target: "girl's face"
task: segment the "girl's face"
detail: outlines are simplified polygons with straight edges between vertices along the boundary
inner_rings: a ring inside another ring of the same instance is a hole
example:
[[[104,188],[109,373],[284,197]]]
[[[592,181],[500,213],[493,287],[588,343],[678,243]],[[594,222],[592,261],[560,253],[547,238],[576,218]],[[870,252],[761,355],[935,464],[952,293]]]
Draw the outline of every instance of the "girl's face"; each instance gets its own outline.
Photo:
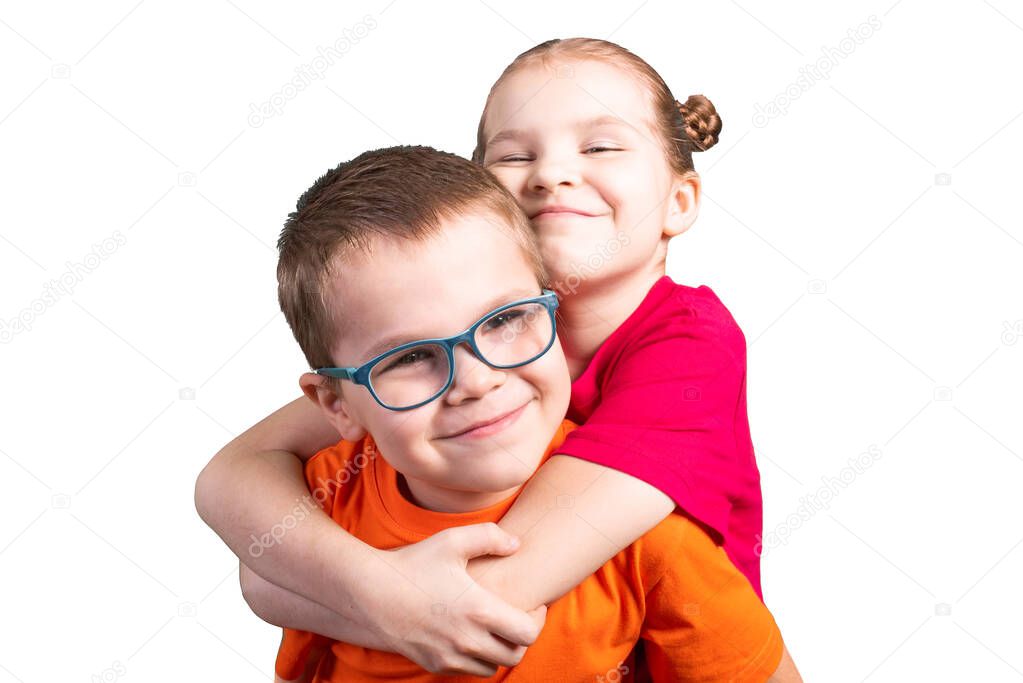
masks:
[[[653,111],[648,92],[628,72],[597,60],[573,60],[545,66],[538,63],[513,73],[494,91],[484,125],[485,152],[484,164],[512,193],[531,220],[539,239],[544,260],[560,292],[574,291],[573,281],[592,285],[656,266],[665,257],[661,241],[689,227],[675,200],[677,176],[670,167],[653,124]]]

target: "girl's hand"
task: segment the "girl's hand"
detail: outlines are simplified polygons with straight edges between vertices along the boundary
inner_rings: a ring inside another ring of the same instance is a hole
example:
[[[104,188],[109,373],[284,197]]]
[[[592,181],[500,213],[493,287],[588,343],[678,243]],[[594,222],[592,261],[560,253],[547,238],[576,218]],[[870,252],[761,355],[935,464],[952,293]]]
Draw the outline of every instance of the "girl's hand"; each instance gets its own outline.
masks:
[[[515,666],[540,633],[546,616],[546,605],[528,613],[511,606],[473,581],[466,571],[468,560],[481,555],[510,555],[518,549],[518,540],[493,523],[448,528],[420,542],[389,551],[378,550],[379,556],[394,571],[378,577],[380,587],[370,597],[366,616],[396,651],[433,673],[492,676],[500,666]]]

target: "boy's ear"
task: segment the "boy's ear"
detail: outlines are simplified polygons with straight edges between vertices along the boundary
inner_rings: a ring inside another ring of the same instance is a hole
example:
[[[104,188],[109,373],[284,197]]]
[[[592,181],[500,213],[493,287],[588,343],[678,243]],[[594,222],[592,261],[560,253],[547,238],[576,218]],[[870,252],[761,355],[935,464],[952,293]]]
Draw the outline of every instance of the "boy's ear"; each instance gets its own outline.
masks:
[[[674,237],[688,230],[695,221],[698,216],[702,184],[699,175],[695,172],[689,172],[680,177],[672,187],[671,195],[668,200],[668,211],[663,232],[664,237]]]
[[[342,438],[348,441],[357,441],[365,437],[367,432],[364,426],[352,415],[348,401],[332,388],[324,376],[314,373],[302,373],[299,382],[303,393],[312,401],[319,406],[328,420],[338,431]]]

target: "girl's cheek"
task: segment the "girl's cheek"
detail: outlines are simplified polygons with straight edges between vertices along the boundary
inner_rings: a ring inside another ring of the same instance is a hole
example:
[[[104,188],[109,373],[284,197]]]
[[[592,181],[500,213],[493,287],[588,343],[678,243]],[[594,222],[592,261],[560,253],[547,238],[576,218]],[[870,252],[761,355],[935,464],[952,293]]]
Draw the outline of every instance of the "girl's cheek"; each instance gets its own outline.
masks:
[[[522,173],[515,173],[508,169],[491,169],[492,173],[503,186],[510,191],[517,200],[521,199],[525,181],[525,175]]]
[[[611,185],[609,203],[619,211],[633,210],[634,205],[649,205],[657,193],[657,183],[655,178],[643,173],[643,169],[637,169],[632,172],[621,177],[618,182]],[[638,210],[649,211],[650,206],[640,206]]]

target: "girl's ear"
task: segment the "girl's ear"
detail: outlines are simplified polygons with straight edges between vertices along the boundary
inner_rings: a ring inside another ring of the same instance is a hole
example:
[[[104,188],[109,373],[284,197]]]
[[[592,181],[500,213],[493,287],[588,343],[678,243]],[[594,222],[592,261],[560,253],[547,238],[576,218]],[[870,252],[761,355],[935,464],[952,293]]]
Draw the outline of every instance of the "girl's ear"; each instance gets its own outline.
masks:
[[[327,381],[327,377],[314,373],[303,373],[300,378],[299,383],[304,394],[312,401],[320,407],[327,419],[337,430],[343,439],[350,441],[358,441],[366,436],[367,431],[361,422],[352,413],[350,403],[339,393],[334,390]]]
[[[683,175],[674,183],[668,202],[668,211],[663,232],[664,237],[674,237],[688,230],[695,221],[698,216],[702,184],[699,175],[694,171]]]

